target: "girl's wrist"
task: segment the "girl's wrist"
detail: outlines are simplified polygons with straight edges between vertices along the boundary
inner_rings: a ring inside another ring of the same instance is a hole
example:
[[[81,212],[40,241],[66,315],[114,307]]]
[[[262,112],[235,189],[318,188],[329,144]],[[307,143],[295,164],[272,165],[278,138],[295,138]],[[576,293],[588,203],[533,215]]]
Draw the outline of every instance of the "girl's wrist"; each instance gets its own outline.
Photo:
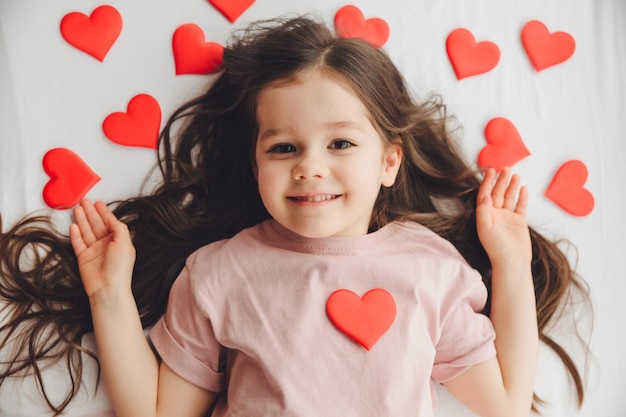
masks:
[[[89,300],[91,308],[98,307],[98,308],[105,307],[114,307],[130,297],[135,300],[130,287],[118,287],[108,286],[99,289],[89,296]]]
[[[495,261],[491,261],[492,271],[492,276],[496,279],[501,276],[507,279],[513,279],[514,277],[518,277],[523,280],[526,276],[532,278],[531,262],[523,259],[500,259]]]

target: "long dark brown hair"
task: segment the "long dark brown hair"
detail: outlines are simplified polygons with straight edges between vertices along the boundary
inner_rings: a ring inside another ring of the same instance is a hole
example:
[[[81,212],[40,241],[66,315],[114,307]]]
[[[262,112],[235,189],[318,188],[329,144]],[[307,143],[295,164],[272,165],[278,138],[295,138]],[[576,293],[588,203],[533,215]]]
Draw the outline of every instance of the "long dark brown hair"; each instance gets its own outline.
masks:
[[[259,91],[273,83],[293,79],[304,71],[319,70],[348,85],[369,110],[372,121],[385,140],[401,142],[404,159],[395,186],[381,190],[371,222],[372,231],[396,219],[410,219],[420,222],[453,243],[473,267],[480,271],[489,290],[492,271],[487,256],[478,240],[475,223],[476,196],[481,176],[465,159],[451,133],[450,119],[440,99],[435,95],[418,104],[409,95],[405,81],[386,54],[362,40],[337,38],[326,25],[307,16],[258,23],[234,35],[224,51],[224,69],[215,76],[206,92],[176,109],[161,133],[158,154],[159,186],[138,197],[112,203],[115,215],[129,226],[137,252],[132,288],[144,327],[152,326],[164,312],[170,288],[190,252],[213,241],[227,238],[269,217],[259,197],[253,170],[253,148],[258,129],[256,122],[256,101]],[[81,346],[82,337],[93,331],[88,300],[80,280],[75,257],[65,233],[55,230],[49,217],[30,215],[2,234],[0,241],[0,297],[6,301],[0,333],[0,383],[13,376],[34,375],[50,408],[60,414],[81,386],[84,354],[97,361],[97,356]],[[556,352],[563,361],[575,385],[580,405],[584,397],[583,379],[573,360],[545,331],[571,292],[577,290],[587,297],[586,287],[570,266],[567,258],[557,245],[531,229],[533,256],[532,266],[536,295],[540,339]],[[59,361],[65,363],[73,385],[62,403],[52,403],[47,396],[41,371],[45,366]]]

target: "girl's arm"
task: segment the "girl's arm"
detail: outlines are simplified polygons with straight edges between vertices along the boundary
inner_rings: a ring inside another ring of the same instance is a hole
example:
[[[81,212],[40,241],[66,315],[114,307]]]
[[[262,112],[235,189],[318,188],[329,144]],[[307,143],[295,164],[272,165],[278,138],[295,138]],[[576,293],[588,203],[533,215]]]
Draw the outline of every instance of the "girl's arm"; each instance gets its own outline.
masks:
[[[102,367],[103,380],[117,417],[135,417],[164,415],[189,416],[203,416],[216,398],[216,394],[204,390],[184,380],[172,371],[163,363],[159,364],[145,337],[131,288],[131,280],[135,257],[135,251],[126,225],[116,219],[104,203],[84,201],[74,210],[75,222],[70,228],[70,239],[77,257],[82,281],[89,298],[99,359]]]
[[[531,271],[532,250],[529,231],[525,219],[528,192],[524,186],[518,191],[520,179],[516,174],[511,177],[509,168],[504,168],[497,179],[495,170],[489,169],[478,192],[477,203],[477,227],[479,237],[490,259],[492,270],[491,318],[496,334],[497,358],[475,365],[445,385],[458,399],[481,416],[507,417],[528,416],[531,409],[538,355],[538,335],[534,289]]]

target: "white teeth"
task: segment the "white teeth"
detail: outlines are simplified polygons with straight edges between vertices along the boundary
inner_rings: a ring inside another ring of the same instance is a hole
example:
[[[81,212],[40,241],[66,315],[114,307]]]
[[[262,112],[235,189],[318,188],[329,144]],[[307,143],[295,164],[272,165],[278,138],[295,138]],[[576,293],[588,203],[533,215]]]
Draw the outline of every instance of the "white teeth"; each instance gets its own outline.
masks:
[[[303,196],[295,198],[299,201],[312,202],[319,202],[333,199],[335,195],[318,195],[316,196]]]

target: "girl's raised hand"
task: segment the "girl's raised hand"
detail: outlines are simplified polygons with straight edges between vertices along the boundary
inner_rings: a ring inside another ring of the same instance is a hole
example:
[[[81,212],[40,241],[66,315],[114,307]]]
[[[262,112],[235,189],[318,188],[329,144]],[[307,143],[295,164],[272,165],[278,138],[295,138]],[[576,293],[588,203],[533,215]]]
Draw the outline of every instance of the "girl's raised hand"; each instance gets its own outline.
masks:
[[[74,223],[70,227],[70,240],[78,261],[79,269],[85,290],[91,301],[99,294],[107,290],[115,290],[125,287],[130,288],[131,277],[135,259],[135,250],[127,226],[118,220],[103,202],[93,203],[85,199],[74,210]]]
[[[528,197],[528,193],[525,187],[520,187],[520,178],[517,174],[511,175],[510,168],[505,167],[498,176],[494,168],[488,168],[477,195],[477,229],[479,238],[492,263],[505,263],[513,261],[521,261],[530,263],[532,259],[532,251],[529,230],[525,219]]]

